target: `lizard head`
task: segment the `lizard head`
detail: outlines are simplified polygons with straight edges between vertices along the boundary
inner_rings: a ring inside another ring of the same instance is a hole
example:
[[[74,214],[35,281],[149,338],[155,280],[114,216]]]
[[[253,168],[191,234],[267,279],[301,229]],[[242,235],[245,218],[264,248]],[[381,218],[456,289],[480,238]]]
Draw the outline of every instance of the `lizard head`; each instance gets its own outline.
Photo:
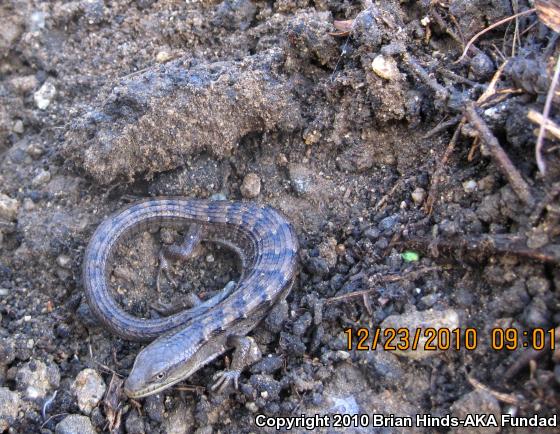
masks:
[[[211,341],[204,340],[196,331],[183,329],[174,333],[168,334],[157,339],[140,351],[136,358],[132,369],[124,385],[125,393],[131,398],[142,398],[159,392],[185,379],[223,352],[226,348],[215,340]]]

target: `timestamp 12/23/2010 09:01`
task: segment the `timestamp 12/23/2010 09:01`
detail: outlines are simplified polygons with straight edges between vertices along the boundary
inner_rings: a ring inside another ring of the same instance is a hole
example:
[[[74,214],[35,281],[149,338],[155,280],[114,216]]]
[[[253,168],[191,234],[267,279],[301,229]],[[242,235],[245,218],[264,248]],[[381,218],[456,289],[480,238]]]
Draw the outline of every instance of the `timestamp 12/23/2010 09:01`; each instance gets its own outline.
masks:
[[[370,351],[379,348],[388,351],[413,351],[417,350],[432,351],[459,350],[463,349],[471,351],[476,349],[481,343],[487,343],[491,349],[498,351],[505,350],[512,351],[522,348],[538,350],[548,349],[555,350],[555,329],[536,328],[529,330],[519,330],[513,327],[505,328],[492,328],[487,335],[485,334],[486,339],[481,339],[479,331],[475,328],[456,328],[452,329],[446,328],[380,328],[371,329],[363,327],[356,329],[349,328],[344,330],[347,339],[346,350]]]

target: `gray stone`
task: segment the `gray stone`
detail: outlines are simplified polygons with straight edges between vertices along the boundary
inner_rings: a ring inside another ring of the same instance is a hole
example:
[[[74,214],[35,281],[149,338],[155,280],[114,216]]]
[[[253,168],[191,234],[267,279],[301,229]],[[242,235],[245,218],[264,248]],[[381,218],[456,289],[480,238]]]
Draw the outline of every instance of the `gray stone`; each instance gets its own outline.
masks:
[[[194,420],[192,412],[192,407],[188,409],[183,400],[179,401],[178,405],[170,411],[168,416],[163,423],[164,432],[167,434],[186,434],[192,432]]]
[[[96,434],[96,431],[93,426],[90,420],[87,416],[77,415],[70,415],[65,417],[62,421],[58,423],[55,430],[55,434]]]
[[[32,186],[37,187],[38,187],[50,181],[51,177],[51,175],[49,171],[43,169],[39,169],[39,170],[35,176],[32,181]]]
[[[15,376],[17,390],[21,390],[25,397],[31,400],[43,400],[51,389],[55,389],[59,386],[60,380],[60,373],[58,367],[53,364],[47,365],[43,362],[39,360],[31,360],[20,368]]]
[[[314,187],[314,178],[312,172],[304,166],[295,164],[289,166],[289,174],[291,185],[293,189],[298,195],[302,196],[308,194],[312,192]]]
[[[380,230],[385,231],[391,230],[399,221],[399,214],[395,214],[384,218],[379,222],[379,226]]]
[[[77,398],[78,406],[82,412],[89,415],[91,412],[98,404],[102,398],[105,392],[106,386],[102,378],[94,369],[86,368],[79,373],[76,378],[71,387],[72,391]]]
[[[20,402],[20,398],[18,393],[10,391],[8,388],[2,387],[0,389],[0,432],[4,432],[6,429],[12,425],[17,417],[19,409]]]

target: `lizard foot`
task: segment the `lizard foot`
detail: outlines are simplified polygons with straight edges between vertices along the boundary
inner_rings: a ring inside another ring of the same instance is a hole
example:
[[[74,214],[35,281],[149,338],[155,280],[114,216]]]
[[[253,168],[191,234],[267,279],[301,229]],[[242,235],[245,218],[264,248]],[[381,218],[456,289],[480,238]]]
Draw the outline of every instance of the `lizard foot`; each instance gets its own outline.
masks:
[[[223,393],[227,388],[227,387],[233,383],[235,389],[238,390],[238,383],[241,371],[233,370],[224,370],[226,371],[221,371],[215,374],[213,378],[214,382],[210,389],[213,392]]]

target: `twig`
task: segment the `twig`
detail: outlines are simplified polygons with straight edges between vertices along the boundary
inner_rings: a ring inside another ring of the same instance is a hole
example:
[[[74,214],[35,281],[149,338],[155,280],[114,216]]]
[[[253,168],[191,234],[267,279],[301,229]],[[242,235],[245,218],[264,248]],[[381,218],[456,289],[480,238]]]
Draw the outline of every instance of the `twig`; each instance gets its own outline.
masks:
[[[512,378],[527,365],[532,361],[540,358],[544,355],[551,351],[551,341],[550,336],[548,333],[545,338],[545,341],[543,349],[539,350],[532,348],[523,352],[519,357],[508,369],[504,374],[504,378],[508,380]],[[560,337],[560,327],[557,327],[554,332],[555,340],[558,340],[558,337]]]
[[[464,123],[464,119],[462,119],[459,124],[454,133],[442,157],[439,161],[435,171],[432,177],[432,181],[428,195],[424,206],[424,210],[429,214],[433,213],[432,212],[438,190],[439,185],[443,171],[443,169],[450,157],[452,153],[455,148],[456,143],[460,134],[461,129]]]
[[[441,132],[446,130],[450,127],[456,124],[462,119],[463,115],[458,115],[451,118],[446,121],[441,122],[435,127],[430,130],[423,136],[422,135],[422,139],[427,139]]]
[[[552,102],[554,96],[554,92],[557,86],[560,75],[560,56],[558,56],[556,65],[552,81],[548,91],[543,112],[543,117],[544,121],[541,125],[538,136],[535,149],[536,160],[538,168],[542,175],[544,175],[546,171],[546,164],[542,156],[542,149],[544,141],[545,127],[548,123],[548,118]]]
[[[434,239],[426,237],[411,239],[397,243],[404,246],[422,251],[428,252],[436,257],[440,251],[444,251],[448,255],[460,258],[467,252],[473,255],[479,263],[484,257],[508,254],[535,260],[546,263],[556,264],[560,264],[560,246],[553,244],[533,249],[527,247],[527,238],[519,235],[504,235],[489,235],[475,236],[455,237],[447,239]]]
[[[438,267],[427,267],[418,270],[414,270],[403,275],[396,275],[396,274],[374,277],[375,283],[384,283],[395,282],[405,280],[414,280],[419,276],[426,273],[433,271],[438,271],[442,268]],[[364,290],[356,291],[349,293],[329,298],[325,300],[325,304],[332,303],[334,302],[351,298],[360,297],[370,294],[378,289],[377,287]]]
[[[560,126],[550,119],[547,119],[545,123],[543,115],[531,108],[527,116],[529,120],[533,122],[538,124],[550,133],[557,138],[560,139]]]
[[[467,118],[472,127],[476,129],[481,139],[487,146],[498,168],[508,180],[514,191],[522,202],[529,206],[534,205],[534,199],[527,184],[513,164],[486,123],[478,114],[473,103],[471,103],[466,106],[465,113]]]
[[[408,179],[408,178],[401,177],[394,185],[389,192],[384,195],[377,203],[374,207],[373,210],[374,213],[378,211],[387,201],[393,194],[403,183],[404,181]]]
[[[511,394],[507,394],[495,391],[477,380],[473,377],[467,375],[467,379],[473,388],[485,391],[486,392],[493,396],[497,399],[503,402],[513,405],[519,405],[519,399]]]
[[[505,23],[522,16],[527,15],[536,11],[537,9],[534,8],[518,13],[503,19],[491,25],[474,35],[469,41],[466,45],[461,56],[453,63],[458,63],[462,61],[466,55],[472,44],[481,36],[491,30]]]
[[[443,86],[437,82],[434,78],[430,77],[429,73],[419,64],[415,57],[408,53],[404,53],[403,58],[405,61],[411,68],[413,73],[419,77],[424,83],[434,90],[439,97],[444,100],[447,100],[449,96],[449,91]]]

